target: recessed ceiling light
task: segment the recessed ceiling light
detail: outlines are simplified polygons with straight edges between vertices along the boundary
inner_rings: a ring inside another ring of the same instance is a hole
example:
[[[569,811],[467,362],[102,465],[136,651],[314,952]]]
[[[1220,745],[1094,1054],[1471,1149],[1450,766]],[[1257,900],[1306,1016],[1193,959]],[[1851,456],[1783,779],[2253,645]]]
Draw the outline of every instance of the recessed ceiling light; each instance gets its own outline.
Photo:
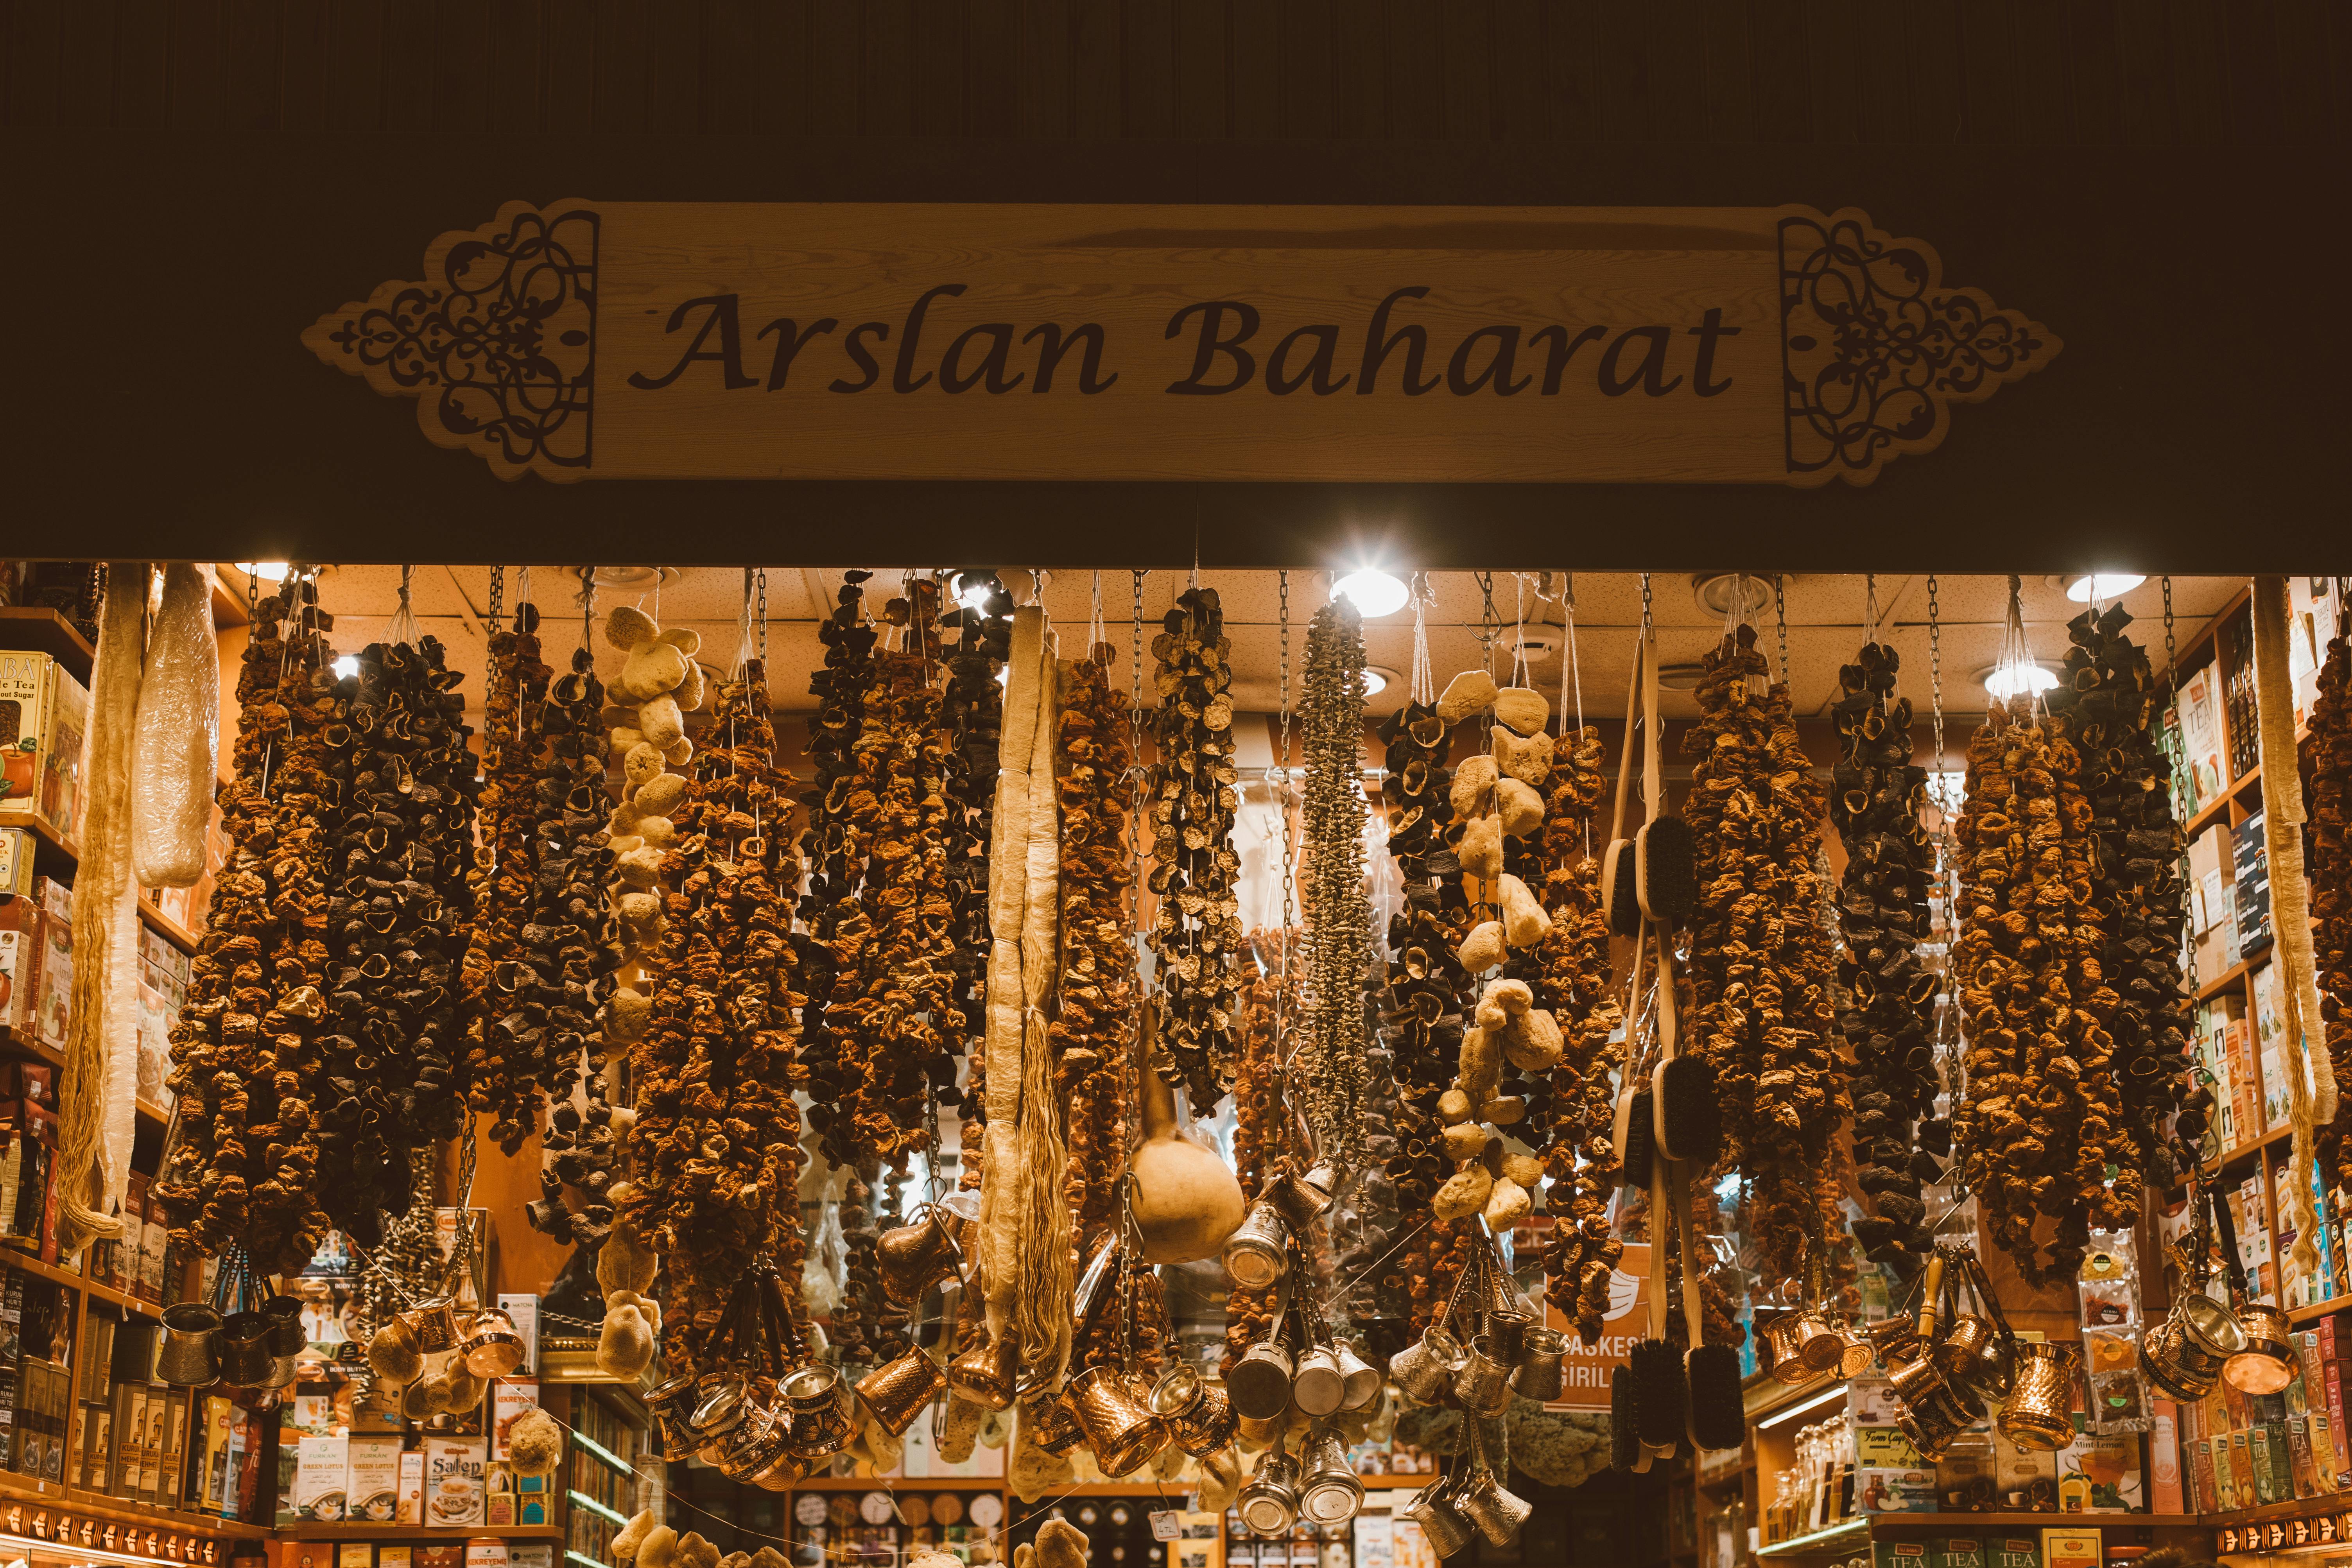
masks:
[[[234,570],[268,583],[280,583],[287,577],[290,563],[284,562],[235,563]]]
[[[1405,582],[1388,573],[1375,570],[1363,570],[1342,576],[1333,585],[1333,595],[1349,597],[1364,619],[1381,618],[1395,613],[1404,607],[1410,596],[1410,591]]]
[[[1529,662],[1539,662],[1551,657],[1559,651],[1559,641],[1554,637],[1530,631],[1519,634],[1515,642],[1520,656]]]
[[[2089,603],[2095,598],[2103,601],[2111,600],[2146,582],[2146,574],[2103,573],[2074,574],[2066,580],[2065,591],[2069,599],[2076,603]]]
[[[1978,676],[1988,696],[2002,700],[2029,690],[2044,691],[2054,689],[2061,681],[2058,674],[2045,666],[2031,661],[2011,661],[1978,671]]]
[[[649,591],[677,577],[677,569],[646,565],[605,565],[593,568],[592,577],[597,586],[620,590]]]
[[[1692,578],[1695,599],[1700,609],[1717,618],[1732,613],[1734,603],[1744,601],[1738,613],[1741,619],[1750,620],[1771,607],[1774,578],[1755,574],[1719,573],[1696,574]]]
[[[1368,666],[1365,671],[1363,683],[1364,696],[1368,699],[1378,695],[1401,678],[1398,671],[1382,667]]]
[[[332,670],[338,679],[355,678],[360,672],[360,662],[355,655],[343,655],[333,660]]]
[[[1663,689],[1687,690],[1695,689],[1703,679],[1704,671],[1702,665],[1696,663],[1677,663],[1661,665],[1658,671],[1658,684]]]

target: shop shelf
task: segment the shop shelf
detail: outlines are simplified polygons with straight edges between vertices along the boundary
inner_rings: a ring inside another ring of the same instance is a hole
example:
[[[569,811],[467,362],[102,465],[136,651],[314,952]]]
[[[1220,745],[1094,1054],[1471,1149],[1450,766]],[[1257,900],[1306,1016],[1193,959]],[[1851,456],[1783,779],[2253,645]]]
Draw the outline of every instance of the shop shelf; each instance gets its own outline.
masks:
[[[2200,987],[2196,996],[2199,1002],[2206,1002],[2227,992],[2242,987],[2246,976],[2252,969],[2267,961],[2268,954],[2267,950],[2257,959],[2242,960],[2208,984]]]
[[[940,1490],[999,1491],[1006,1487],[1004,1477],[923,1478],[812,1477],[794,1483],[791,1491],[853,1491],[861,1493],[870,1490],[913,1492]],[[1103,1483],[1107,1493],[1129,1495],[1136,1489],[1122,1483]],[[1086,1489],[1081,1486],[1077,1493],[1084,1495]]]
[[[2299,1326],[2309,1323],[2339,1311],[2352,1309],[2352,1295],[2345,1295],[2301,1308],[2290,1310],[2287,1315],[2292,1325]]]
[[[467,1538],[490,1537],[509,1540],[562,1540],[566,1532],[562,1525],[472,1526],[450,1528],[349,1523],[305,1523],[281,1527],[274,1533],[278,1539],[298,1541],[383,1541],[413,1542],[438,1541],[459,1544]]]
[[[1867,1540],[1871,1531],[1871,1518],[1856,1517],[1828,1527],[1759,1548],[1756,1555],[1761,1557],[1796,1556],[1832,1552],[1842,1546]]]
[[[2216,822],[2226,822],[2229,805],[2249,789],[2258,787],[2262,777],[2261,764],[2257,763],[2252,768],[2231,783],[2189,819],[2185,830],[2186,836],[2193,839]]]
[[[147,902],[143,898],[138,900],[139,916],[142,924],[183,953],[193,956],[197,950],[198,937]]]
[[[0,647],[13,650],[48,654],[87,687],[90,679],[96,649],[74,626],[55,610],[45,606],[0,606]]]
[[[258,1542],[271,1539],[272,1531],[253,1523],[225,1520],[207,1514],[163,1509],[121,1498],[0,1471],[0,1501],[39,1503],[103,1519],[184,1533],[192,1532]]]

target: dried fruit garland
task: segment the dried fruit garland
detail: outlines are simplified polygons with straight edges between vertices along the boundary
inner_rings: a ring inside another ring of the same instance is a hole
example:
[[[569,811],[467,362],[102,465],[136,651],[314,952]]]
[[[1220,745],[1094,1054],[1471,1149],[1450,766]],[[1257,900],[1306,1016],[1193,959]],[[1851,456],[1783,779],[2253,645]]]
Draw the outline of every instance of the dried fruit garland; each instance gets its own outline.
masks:
[[[2192,1022],[2179,957],[2186,937],[2182,830],[2173,816],[2159,730],[2159,694],[2147,653],[2124,635],[2132,618],[2119,605],[2084,612],[2070,623],[2063,683],[2045,700],[2052,711],[2063,717],[2080,762],[2079,784],[2091,805],[2095,841],[2093,901],[2102,938],[2095,987],[2082,1004],[2113,1037],[2110,1073],[2121,1100],[2120,1128],[2130,1135],[2131,1157],[2116,1162],[2137,1180],[2169,1188],[2174,1179],[2169,1128],[2187,1094]]]
[[[553,672],[541,659],[537,609],[527,603],[518,605],[514,627],[490,633],[484,717],[478,847],[475,880],[477,917],[462,971],[467,1021],[467,1072],[472,1106],[492,1118],[488,1132],[509,1154],[517,1151],[536,1121],[538,1097],[531,1064],[520,1054],[493,1046],[491,1026],[500,1009],[492,991],[492,972],[520,956],[532,897],[534,837],[538,822],[535,748],[524,713]]]
[[[798,1057],[801,974],[789,924],[800,865],[789,848],[791,773],[777,764],[763,666],[754,659],[719,686],[709,726],[675,817],[678,841],[663,858],[667,893],[665,950],[649,1030],[636,1047],[635,1190],[622,1215],[666,1258],[675,1352],[698,1371],[706,1365],[722,1311],[747,1261],[765,1258],[782,1272],[794,1315],[804,1246],[800,1223],[801,1123],[793,1095],[806,1081]]]
[[[836,950],[845,925],[857,916],[853,896],[862,871],[863,847],[852,839],[845,811],[856,765],[853,752],[864,722],[866,695],[874,678],[873,652],[877,633],[862,616],[863,588],[870,573],[848,572],[834,609],[817,629],[826,658],[809,686],[820,706],[808,729],[814,785],[803,797],[809,819],[802,839],[802,858],[809,868],[802,907],[802,976],[806,994],[801,1049],[809,1079],[811,1126],[823,1137],[828,1156],[840,1164],[855,1139],[849,1120],[854,1081],[832,1014],[831,998],[842,979],[843,961]]]
[[[1455,954],[1471,920],[1452,830],[1450,727],[1431,703],[1414,700],[1392,712],[1377,731],[1386,749],[1384,795],[1391,808],[1389,847],[1403,883],[1404,907],[1391,918],[1388,938],[1391,959],[1378,1022],[1399,1101],[1395,1131],[1402,1149],[1385,1166],[1394,1188],[1399,1224],[1408,1229],[1424,1220],[1450,1166],[1438,1142],[1437,1100],[1452,1081],[1466,1020],[1464,998],[1471,984]],[[1453,1222],[1437,1222],[1404,1246],[1394,1272],[1404,1280],[1410,1324],[1416,1330],[1441,1310],[1459,1262]]]
[[[1928,896],[1935,872],[1935,848],[1922,821],[1926,769],[1912,763],[1911,704],[1893,698],[1900,662],[1895,648],[1872,640],[1840,672],[1841,694],[1832,710],[1842,750],[1833,772],[1829,808],[1847,857],[1836,904],[1846,950],[1839,970],[1843,991],[1838,1028],[1853,1055],[1853,1148],[1857,1184],[1876,1212],[1855,1222],[1854,1235],[1868,1258],[1906,1278],[1923,1264],[1932,1245],[1919,1190],[1942,1173],[1935,1152],[1921,1147],[1916,1123],[1931,1116],[1939,1084],[1934,1063],[1932,1028],[1938,978],[1924,965],[1916,947],[1929,934]]]
[[[1231,1090],[1234,1075],[1234,1014],[1239,984],[1234,958],[1244,937],[1234,892],[1240,860],[1230,841],[1239,802],[1232,727],[1230,648],[1215,590],[1195,586],[1180,596],[1152,644],[1160,703],[1150,718],[1156,753],[1147,781],[1153,816],[1151,891],[1158,900],[1150,934],[1163,1000],[1159,1034],[1167,1052],[1159,1068],[1170,1083],[1187,1087],[1195,1113],[1207,1114]]]
[[[325,1019],[330,914],[327,814],[340,801],[326,732],[341,721],[325,633],[332,622],[316,609],[316,585],[290,578],[285,588],[256,604],[236,691],[240,708],[231,780],[220,795],[232,851],[218,881],[212,919],[192,965],[189,995],[171,1035],[180,1138],[156,1185],[180,1243],[208,1255],[242,1244],[261,1268],[300,1268],[329,1228],[314,1195],[323,1138],[315,1094],[323,1057],[313,1037]]]
[[[1277,1003],[1290,1019],[1299,1016],[1303,970],[1292,954],[1286,997],[1282,994],[1285,984],[1284,949],[1297,934],[1280,928],[1262,928],[1250,933],[1247,946],[1253,961],[1241,999],[1233,1149],[1235,1172],[1245,1200],[1255,1201],[1273,1165],[1291,1142],[1278,1091],[1280,1045],[1277,1036]]]
[[[1003,689],[996,678],[1010,654],[1012,597],[991,577],[988,596],[978,605],[963,605],[940,616],[940,628],[956,632],[956,645],[948,658],[943,721],[950,735],[946,786],[950,802],[945,836],[953,998],[943,1026],[950,1031],[950,1051],[967,1064],[970,1081],[961,1090],[952,1081],[933,1083],[934,1098],[942,1105],[958,1105],[962,1120],[959,1136],[969,1142],[973,1171],[985,1119],[977,1046],[985,1034],[985,971],[991,942],[987,910],[993,804],[999,773]]]
[[[346,780],[336,821],[329,945],[333,957],[332,1033],[321,1041],[328,1053],[321,1118],[327,1131],[319,1192],[331,1219],[365,1247],[382,1238],[382,1216],[409,1206],[411,1152],[458,1135],[465,1108],[456,1078],[463,1060],[458,971],[473,925],[474,901],[469,880],[478,781],[457,687],[463,675],[446,670],[438,639],[425,636],[415,643],[372,644],[358,655],[358,671],[340,684],[346,723],[327,737],[346,742],[335,762]]]
[[[1823,805],[1822,789],[1798,741],[1786,682],[1772,685],[1760,700],[1750,691],[1750,678],[1767,672],[1752,627],[1743,625],[1704,658],[1697,692],[1702,717],[1685,736],[1684,750],[1696,763],[1683,814],[1696,837],[1699,899],[1693,923],[1690,970],[1695,1005],[1689,1037],[1715,1069],[1725,1123],[1725,1163],[1741,1169],[1751,1181],[1763,1289],[1801,1289],[1825,1245],[1819,1218],[1819,1201],[1832,1179],[1831,1140],[1849,1111],[1849,1096],[1832,1047],[1831,984],[1835,959],[1817,917],[1822,895],[1817,867]]]
[[[1130,1061],[1139,997],[1126,906],[1134,880],[1125,832],[1128,790],[1129,701],[1108,680],[1117,649],[1102,642],[1064,673],[1055,762],[1059,812],[1063,954],[1056,1014],[1048,1030],[1069,1153],[1063,1189],[1081,1243],[1114,1219],[1133,1119]]]
[[[1966,1045],[1966,1090],[1953,1132],[1961,1171],[1995,1242],[2012,1256],[2028,1283],[2042,1289],[2075,1278],[2091,1229],[2135,1224],[2142,1195],[2110,1070],[2112,1042],[2101,1018],[2113,1013],[2113,992],[2099,999],[2101,934],[2093,903],[2093,810],[2078,782],[2079,757],[2060,715],[2036,715],[2031,698],[1992,711],[1970,741],[1967,800],[1955,830],[1960,861],[1960,931],[1952,952]],[[2038,1216],[2055,1218],[2056,1233],[2044,1254],[2033,1235]],[[2126,1170],[2111,1189],[2104,1177],[2111,1160]]]
[[[2352,646],[2341,631],[2330,640],[2319,674],[2304,752],[2310,760],[2311,882],[2315,966],[2327,1049],[2338,1086],[2352,1086]],[[2336,1120],[2319,1131],[2320,1160],[2336,1186],[2352,1186],[2352,1092],[2340,1092]],[[2196,1108],[2197,1126],[2185,1111],[2179,1122],[2185,1136],[2200,1132],[2204,1110]]]
[[[826,1152],[839,1163],[877,1156],[896,1166],[929,1140],[932,1086],[955,1083],[957,1031],[946,1028],[955,985],[947,875],[948,799],[944,784],[951,739],[942,721],[940,692],[933,686],[937,584],[914,584],[914,602],[892,601],[889,618],[908,630],[911,648],[879,654],[840,815],[852,860],[864,866],[854,912],[843,918],[832,944],[837,965],[827,1024],[836,1032],[847,1094],[827,1134]]]
[[[1365,808],[1359,749],[1362,723],[1365,660],[1360,615],[1349,600],[1338,596],[1318,612],[1309,626],[1302,713],[1306,774],[1302,831],[1306,914],[1304,1037],[1296,1049],[1297,1094],[1321,1156],[1349,1171],[1363,1166],[1370,1074],[1365,1058],[1362,988],[1371,963],[1370,914],[1365,889]]]
[[[1589,726],[1555,739],[1549,800],[1538,849],[1543,869],[1538,887],[1552,925],[1535,952],[1536,1005],[1550,1011],[1563,1031],[1563,1058],[1552,1073],[1548,1114],[1538,1121],[1554,1226],[1544,1254],[1549,1300],[1570,1319],[1582,1343],[1596,1343],[1609,1304],[1610,1279],[1623,1249],[1608,1219],[1608,1204],[1619,1170],[1611,1078],[1622,1061],[1622,1048],[1611,1038],[1623,1020],[1612,983],[1610,938],[1599,886],[1600,859],[1592,853],[1591,826],[1608,789],[1600,731]]]

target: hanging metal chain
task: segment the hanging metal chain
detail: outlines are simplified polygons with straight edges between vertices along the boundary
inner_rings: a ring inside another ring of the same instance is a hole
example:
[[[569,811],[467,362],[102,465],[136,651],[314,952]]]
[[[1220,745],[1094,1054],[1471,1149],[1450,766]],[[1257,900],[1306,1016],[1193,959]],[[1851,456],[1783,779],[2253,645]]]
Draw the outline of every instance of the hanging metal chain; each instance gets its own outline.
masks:
[[[1777,574],[1773,579],[1773,593],[1778,635],[1780,678],[1781,685],[1786,686],[1790,683],[1790,666],[1788,644],[1788,629],[1785,613],[1784,578]]]
[[[2177,658],[2175,637],[2175,617],[2172,581],[2168,574],[2161,577],[2165,641],[2168,664],[2168,686],[2170,692],[2178,694]]]
[[[1286,1038],[1293,939],[1296,924],[1296,889],[1292,822],[1291,752],[1292,707],[1290,668],[1290,574],[1286,570],[1277,574],[1279,658],[1278,756],[1273,774],[1282,852],[1280,950],[1274,1012],[1276,1058],[1287,1058],[1284,1046]]]
[[[502,616],[505,581],[505,567],[501,564],[494,564],[490,569],[488,595],[488,623],[490,629],[496,632]]]
[[[1653,590],[1651,574],[1645,572],[1639,574],[1642,601],[1642,630],[1645,641],[1652,629],[1653,624]]]

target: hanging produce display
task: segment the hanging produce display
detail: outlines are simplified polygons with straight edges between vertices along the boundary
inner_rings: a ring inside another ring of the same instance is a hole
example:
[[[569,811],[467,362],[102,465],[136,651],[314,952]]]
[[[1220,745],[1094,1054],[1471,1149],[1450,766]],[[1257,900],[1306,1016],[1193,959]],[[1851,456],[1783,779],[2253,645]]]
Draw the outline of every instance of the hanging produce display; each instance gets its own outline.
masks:
[[[800,1222],[801,1120],[793,1096],[806,1079],[798,1058],[803,978],[789,923],[800,868],[790,849],[792,774],[777,763],[763,663],[752,657],[719,684],[702,747],[667,823],[662,873],[672,879],[649,1029],[636,1046],[634,1190],[620,1213],[666,1262],[673,1359],[690,1371],[716,1354],[717,1341],[752,1264],[772,1272],[794,1335],[803,1315],[796,1292],[804,1245]]]
[[[1846,953],[1841,961],[1838,1027],[1853,1058],[1853,1145],[1858,1186],[1874,1213],[1855,1222],[1854,1235],[1868,1258],[1906,1277],[1923,1266],[1933,1245],[1920,1187],[1941,1178],[1942,1163],[1918,1136],[1917,1123],[1931,1117],[1939,1089],[1932,1032],[1938,978],[1923,963],[1918,949],[1929,931],[1928,897],[1935,870],[1935,847],[1923,824],[1927,769],[1913,763],[1912,704],[1895,696],[1900,661],[1895,648],[1872,637],[1840,672],[1840,695],[1831,710],[1841,748],[1831,783],[1830,813],[1846,854],[1836,905]]]
[[[330,735],[342,721],[326,636],[332,621],[317,608],[316,583],[295,572],[280,590],[255,603],[236,691],[239,711],[232,776],[221,792],[231,858],[222,873],[181,1016],[172,1030],[172,1089],[180,1102],[180,1136],[154,1185],[182,1245],[212,1256],[240,1245],[267,1267],[301,1267],[329,1228],[315,1192],[326,1130],[355,1127],[362,1104],[306,1069],[327,1015],[331,869],[327,823],[338,799]],[[424,1093],[453,1090],[453,1063],[413,1079]]]
[[[1291,1090],[1302,1106],[1320,1156],[1346,1172],[1364,1167],[1370,1073],[1365,1058],[1362,989],[1371,961],[1370,914],[1365,889],[1364,826],[1366,812],[1360,758],[1365,662],[1360,616],[1349,600],[1338,596],[1316,614],[1309,626],[1302,710],[1306,775],[1300,853],[1306,868],[1303,1037],[1295,1047]]]
[[[2319,989],[2326,1049],[2338,1086],[2352,1085],[2352,644],[2339,626],[2321,665],[2303,749],[2311,787],[2309,872],[2316,983]],[[2352,1093],[2340,1093],[2334,1121],[2319,1131],[2320,1158],[2337,1186],[2352,1186]],[[2183,1132],[2197,1131],[2188,1125],[2190,1114],[2203,1115],[2201,1108],[2182,1116]]]
[[[1133,1050],[1139,998],[1128,910],[1134,882],[1126,837],[1130,702],[1109,683],[1118,651],[1104,640],[1063,673],[1055,763],[1060,819],[1060,875],[1063,950],[1056,1013],[1049,1031],[1069,1159],[1062,1194],[1079,1244],[1113,1222],[1135,1113]]]
[[[2104,940],[2095,899],[2094,812],[2079,776],[2083,760],[2065,718],[2023,694],[1992,709],[1970,742],[1966,801],[1955,831],[1960,858],[1959,932],[1951,952],[1967,1048],[1965,1095],[1953,1129],[1960,1176],[1976,1194],[1986,1230],[2036,1288],[2074,1279],[2093,1229],[2130,1225],[2141,1207],[2137,1145],[2125,1124],[2112,1068],[2113,1041],[2102,1019],[2112,1016],[2115,994],[2100,983]],[[2012,577],[2011,643],[2023,646]],[[2056,1221],[2046,1248],[2034,1237],[2036,1220]],[[2122,1174],[2113,1187],[2105,1180],[2111,1163]]]
[[[2133,617],[2118,605],[2083,612],[2070,623],[2063,680],[2046,700],[2079,758],[2077,777],[2091,811],[2092,902],[2101,939],[2095,985],[2082,1004],[2108,1037],[2106,1069],[2120,1112],[2113,1124],[2130,1142],[2129,1155],[2117,1169],[2124,1201],[2137,1210],[2137,1186],[2152,1183],[2159,1190],[2173,1185],[2172,1124],[2189,1086],[2191,1013],[2179,959],[2187,933],[2185,885],[2179,873],[2186,840],[2173,815],[2161,737],[2162,695],[2146,652],[2124,635]],[[2086,1075],[2096,1069],[2093,1059],[2079,1060]]]
[[[813,787],[802,796],[809,823],[803,835],[802,858],[809,868],[798,939],[808,1000],[803,1014],[802,1054],[809,1076],[810,1123],[824,1141],[828,1160],[843,1164],[854,1137],[854,1081],[832,1012],[832,997],[845,982],[841,947],[857,939],[856,889],[863,874],[864,845],[850,831],[846,810],[857,765],[854,751],[862,731],[868,691],[875,679],[873,652],[878,635],[863,615],[864,586],[871,573],[846,572],[834,608],[817,628],[826,656],[809,686],[820,707],[808,726]],[[973,1145],[966,1145],[966,1164],[975,1165]],[[975,1135],[972,1122],[966,1121],[968,1139]]]
[[[1152,816],[1150,892],[1158,901],[1150,940],[1158,962],[1165,1075],[1188,1089],[1196,1112],[1210,1113],[1233,1087],[1234,1043],[1233,1020],[1239,984],[1235,960],[1244,937],[1234,887],[1241,864],[1230,840],[1240,796],[1234,751],[1229,642],[1215,589],[1194,586],[1181,595],[1152,644],[1160,703],[1150,719],[1156,753],[1146,782]]]
[[[1682,815],[1696,836],[1699,895],[1692,927],[1689,962],[1696,1011],[1688,1023],[1696,1051],[1713,1069],[1723,1115],[1724,1163],[1741,1170],[1749,1181],[1762,1289],[1807,1295],[1809,1277],[1833,1269],[1822,1221],[1823,1201],[1834,1197],[1836,1177],[1831,1142],[1851,1109],[1844,1077],[1832,1047],[1833,953],[1818,918],[1822,792],[1798,740],[1786,681],[1754,690],[1768,668],[1752,626],[1742,624],[1703,658],[1696,695],[1702,715],[1682,742],[1695,767]]]
[[[348,1111],[328,1109],[319,1192],[331,1219],[366,1247],[381,1238],[383,1215],[405,1209],[411,1151],[457,1136],[466,1105],[456,1076],[462,1062],[459,969],[472,928],[475,806],[478,787],[457,674],[447,670],[437,638],[396,639],[364,647],[337,692],[342,720],[324,735],[341,786],[341,810],[331,814],[331,865],[338,891],[329,907],[331,1033],[325,1036],[326,1079]],[[404,588],[394,633],[413,628]]]
[[[534,707],[552,672],[541,659],[538,609],[526,599],[517,604],[511,626],[500,624],[494,603],[483,713],[483,740],[474,892],[477,916],[461,972],[467,1026],[467,1078],[471,1107],[490,1118],[488,1135],[512,1154],[539,1119],[534,1061],[519,1050],[493,1047],[492,1026],[499,1010],[491,986],[494,971],[519,962],[532,897],[532,853],[538,817],[534,748],[526,712]],[[493,591],[503,587],[502,568]]]

